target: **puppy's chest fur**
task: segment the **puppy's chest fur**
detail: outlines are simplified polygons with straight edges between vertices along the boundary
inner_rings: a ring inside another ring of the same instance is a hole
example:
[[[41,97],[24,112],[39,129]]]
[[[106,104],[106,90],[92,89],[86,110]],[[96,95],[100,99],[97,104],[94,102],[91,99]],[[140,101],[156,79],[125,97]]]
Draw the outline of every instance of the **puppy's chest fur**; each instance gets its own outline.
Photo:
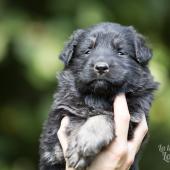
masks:
[[[106,99],[104,98],[91,95],[88,95],[84,97],[85,106],[86,105],[89,107],[91,107],[95,109],[99,109],[107,111],[112,111],[112,106],[113,100],[110,98]]]

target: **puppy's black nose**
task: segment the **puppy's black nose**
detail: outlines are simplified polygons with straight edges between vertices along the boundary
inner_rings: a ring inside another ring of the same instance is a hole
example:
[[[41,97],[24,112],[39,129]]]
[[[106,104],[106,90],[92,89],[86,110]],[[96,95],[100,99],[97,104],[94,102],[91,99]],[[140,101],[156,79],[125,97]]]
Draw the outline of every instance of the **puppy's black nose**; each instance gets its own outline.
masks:
[[[100,73],[98,74],[102,74],[105,73],[109,71],[109,65],[107,63],[103,62],[97,62],[94,67],[95,72]]]

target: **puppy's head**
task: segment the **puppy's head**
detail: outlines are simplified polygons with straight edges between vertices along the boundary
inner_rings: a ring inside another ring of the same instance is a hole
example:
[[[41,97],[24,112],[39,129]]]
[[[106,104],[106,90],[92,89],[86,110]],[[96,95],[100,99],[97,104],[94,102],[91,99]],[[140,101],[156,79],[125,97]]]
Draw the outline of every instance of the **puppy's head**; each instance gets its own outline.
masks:
[[[102,23],[91,27],[85,30],[78,30],[74,32],[69,41],[66,45],[63,51],[60,56],[60,58],[65,64],[65,69],[70,69],[75,77],[76,83],[81,92],[83,93],[108,96],[115,92],[119,92],[126,89],[128,85],[134,81],[136,85],[142,76],[147,70],[147,65],[152,56],[151,50],[147,47],[144,39],[142,35],[138,34],[133,27],[128,27],[117,24],[111,23]]]

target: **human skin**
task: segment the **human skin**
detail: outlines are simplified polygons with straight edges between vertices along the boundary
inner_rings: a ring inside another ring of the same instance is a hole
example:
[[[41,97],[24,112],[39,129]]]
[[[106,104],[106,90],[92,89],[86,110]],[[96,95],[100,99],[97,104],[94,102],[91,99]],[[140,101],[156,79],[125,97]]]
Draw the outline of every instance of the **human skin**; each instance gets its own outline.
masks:
[[[120,94],[118,95],[117,95],[113,104],[114,110],[114,117],[116,134],[116,138],[102,151],[98,154],[91,164],[87,169],[88,170],[128,170],[131,166],[134,161],[135,156],[137,153],[146,134],[148,130],[148,128],[145,116],[143,116],[143,118],[135,130],[133,139],[129,141],[127,139],[128,132],[130,119],[130,116],[128,108],[126,99],[125,94]],[[58,137],[60,141],[64,154],[65,154],[67,147],[67,138],[65,134],[65,131],[67,126],[69,122],[69,118],[68,117],[64,117],[61,123],[61,124],[60,128],[58,132]],[[69,168],[67,165],[67,158],[66,161],[66,170],[74,170],[73,168]]]

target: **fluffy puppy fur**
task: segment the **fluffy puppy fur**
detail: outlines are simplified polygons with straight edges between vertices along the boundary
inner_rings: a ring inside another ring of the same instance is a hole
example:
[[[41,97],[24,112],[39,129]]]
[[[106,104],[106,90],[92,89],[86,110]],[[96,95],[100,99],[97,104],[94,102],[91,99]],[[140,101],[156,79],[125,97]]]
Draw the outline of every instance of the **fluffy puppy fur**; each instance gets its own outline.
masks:
[[[148,115],[153,98],[153,93],[157,88],[157,83],[154,82],[151,74],[148,68],[148,63],[152,56],[152,53],[150,49],[146,44],[143,36],[135,31],[133,27],[124,26],[114,23],[101,23],[86,29],[76,30],[72,35],[61,54],[60,59],[64,62],[65,67],[59,77],[59,85],[58,90],[55,95],[53,104],[47,120],[44,125],[40,141],[40,170],[65,170],[65,162],[60,144],[57,136],[57,132],[60,126],[60,122],[65,115],[69,116],[70,122],[67,129],[68,143],[68,148],[66,154],[69,166],[78,170],[82,170],[86,168],[100,151],[116,137],[114,128],[113,109],[112,105],[116,95],[122,92],[126,94],[127,101],[131,118],[129,130],[128,139],[133,138],[133,133],[135,128],[140,121],[143,115],[145,115],[148,121]],[[137,157],[130,170],[137,170],[138,165]]]

